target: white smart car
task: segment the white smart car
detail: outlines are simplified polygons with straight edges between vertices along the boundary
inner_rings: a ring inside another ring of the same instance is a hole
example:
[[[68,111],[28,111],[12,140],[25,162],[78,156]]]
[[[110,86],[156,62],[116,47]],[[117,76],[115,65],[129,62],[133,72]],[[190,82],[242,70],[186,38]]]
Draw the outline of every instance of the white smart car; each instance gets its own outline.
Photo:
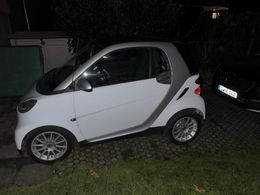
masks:
[[[182,44],[166,42],[132,42],[113,45],[101,50],[91,57],[89,50],[84,50],[75,55],[67,64],[58,69],[54,69],[43,76],[28,94],[23,97],[17,108],[18,116],[18,121],[15,132],[15,139],[18,150],[25,151],[34,159],[40,162],[52,162],[65,157],[70,153],[75,139],[79,142],[95,142],[121,136],[140,132],[155,127],[165,127],[165,133],[175,144],[184,144],[193,140],[198,134],[201,127],[201,123],[205,117],[205,105],[200,93],[199,75],[189,58]]]

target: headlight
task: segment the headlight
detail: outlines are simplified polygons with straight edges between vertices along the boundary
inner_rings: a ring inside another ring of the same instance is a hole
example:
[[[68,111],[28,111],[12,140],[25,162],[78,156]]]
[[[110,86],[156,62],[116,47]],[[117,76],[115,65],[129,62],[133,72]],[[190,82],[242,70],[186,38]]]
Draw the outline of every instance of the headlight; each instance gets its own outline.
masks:
[[[24,113],[29,111],[29,110],[33,108],[33,106],[38,102],[36,101],[38,100],[33,99],[23,102],[19,103],[18,106],[18,110],[20,113]]]

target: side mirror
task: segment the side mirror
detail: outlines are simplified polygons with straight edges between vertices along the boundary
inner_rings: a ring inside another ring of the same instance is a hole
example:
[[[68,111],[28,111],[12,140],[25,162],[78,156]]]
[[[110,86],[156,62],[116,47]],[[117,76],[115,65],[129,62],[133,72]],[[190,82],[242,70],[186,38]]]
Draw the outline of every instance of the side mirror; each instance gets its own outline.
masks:
[[[77,83],[78,90],[79,89],[87,92],[91,92],[93,90],[92,86],[87,79],[83,78],[81,78]]]

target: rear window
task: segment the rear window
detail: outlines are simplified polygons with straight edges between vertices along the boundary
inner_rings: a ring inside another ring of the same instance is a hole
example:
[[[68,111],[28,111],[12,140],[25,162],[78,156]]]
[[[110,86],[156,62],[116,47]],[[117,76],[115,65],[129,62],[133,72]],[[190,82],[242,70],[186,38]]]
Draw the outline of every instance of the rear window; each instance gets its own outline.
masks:
[[[198,74],[199,72],[198,66],[195,59],[190,50],[192,50],[189,47],[184,44],[180,43],[174,43],[174,45],[175,45],[182,56],[185,62],[186,63],[191,74],[192,75]]]

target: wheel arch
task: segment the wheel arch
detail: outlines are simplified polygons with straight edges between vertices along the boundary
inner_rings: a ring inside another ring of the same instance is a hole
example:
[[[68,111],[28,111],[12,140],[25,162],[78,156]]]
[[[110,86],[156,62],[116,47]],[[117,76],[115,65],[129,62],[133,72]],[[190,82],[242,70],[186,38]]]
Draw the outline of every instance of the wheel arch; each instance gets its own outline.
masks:
[[[73,140],[73,141],[77,140],[76,136],[70,131],[67,129],[63,127],[52,125],[48,125],[46,126],[41,126],[34,129],[28,132],[24,137],[22,141],[21,148],[22,153],[25,153],[27,149],[26,148],[26,143],[29,137],[35,133],[37,131],[42,131],[44,129],[48,129],[52,128],[57,130],[58,129],[60,131],[66,132],[66,134],[68,134]]]
[[[173,120],[181,116],[188,115],[198,116],[196,117],[198,118],[200,123],[202,123],[203,119],[203,115],[204,116],[202,111],[196,108],[186,108],[188,109],[184,109],[179,111],[170,117],[165,126],[163,134],[164,132],[164,135],[167,131],[167,130],[170,126]]]

